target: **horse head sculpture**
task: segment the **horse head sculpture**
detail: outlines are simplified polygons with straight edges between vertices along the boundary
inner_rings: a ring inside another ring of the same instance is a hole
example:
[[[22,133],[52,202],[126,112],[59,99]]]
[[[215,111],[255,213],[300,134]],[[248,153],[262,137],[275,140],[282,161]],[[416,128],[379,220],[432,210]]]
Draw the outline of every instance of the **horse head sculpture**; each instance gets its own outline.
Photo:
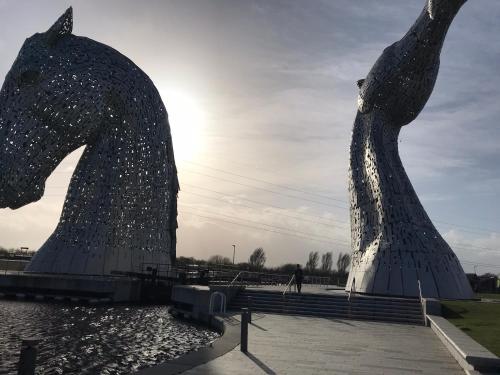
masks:
[[[10,207],[16,209],[43,197],[45,181],[65,156],[85,144],[85,150],[72,177],[59,223],[55,231],[35,255],[27,269],[32,272],[87,274],[101,275],[115,272],[141,272],[146,264],[169,266],[175,259],[176,229],[178,183],[167,112],[153,83],[133,62],[110,47],[87,38],[72,35],[72,10],[70,7],[47,32],[36,34],[26,40],[4,82],[0,94],[0,208]]]
[[[359,80],[358,112],[355,120],[350,152],[349,185],[350,196],[352,260],[348,283],[348,289],[354,284],[356,291],[364,293],[419,297],[419,284],[424,297],[459,298],[472,298],[472,290],[458,259],[431,222],[417,196],[402,165],[398,152],[398,137],[401,127],[413,121],[423,109],[433,90],[439,69],[441,49],[450,24],[466,0],[428,0],[420,16],[403,38],[385,49],[364,80]]]

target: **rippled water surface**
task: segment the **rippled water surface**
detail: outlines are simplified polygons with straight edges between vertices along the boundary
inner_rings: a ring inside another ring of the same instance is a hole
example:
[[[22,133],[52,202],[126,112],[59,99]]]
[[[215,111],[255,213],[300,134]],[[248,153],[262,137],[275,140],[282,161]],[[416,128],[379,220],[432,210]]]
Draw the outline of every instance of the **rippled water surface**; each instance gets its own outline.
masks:
[[[166,306],[107,306],[97,307],[11,301],[0,300],[0,374],[16,374],[20,348],[21,338],[38,337],[42,340],[38,347],[37,374],[128,374],[140,368],[162,362],[203,346],[217,338],[217,333],[175,319],[168,314]]]

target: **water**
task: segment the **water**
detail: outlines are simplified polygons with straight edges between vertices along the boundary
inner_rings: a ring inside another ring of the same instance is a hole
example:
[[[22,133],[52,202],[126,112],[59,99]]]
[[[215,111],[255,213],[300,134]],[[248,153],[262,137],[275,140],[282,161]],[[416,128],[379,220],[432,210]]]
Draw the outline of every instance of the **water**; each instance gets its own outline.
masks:
[[[12,301],[0,300],[0,374],[16,374],[20,348],[21,338],[38,337],[42,339],[38,347],[37,366],[37,374],[129,374],[142,367],[147,367],[179,356],[185,353],[207,345],[218,337],[215,332],[177,320],[169,315],[165,306],[102,306],[98,307]]]

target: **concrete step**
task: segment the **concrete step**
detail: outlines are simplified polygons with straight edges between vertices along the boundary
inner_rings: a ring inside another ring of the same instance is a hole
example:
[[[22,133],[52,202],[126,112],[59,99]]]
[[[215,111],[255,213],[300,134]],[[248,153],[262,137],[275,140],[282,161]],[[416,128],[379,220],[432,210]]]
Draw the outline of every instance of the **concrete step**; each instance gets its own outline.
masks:
[[[284,295],[276,291],[247,290],[243,291],[231,301],[229,309],[236,310],[250,306],[253,311],[282,314],[315,316],[320,317],[330,317],[350,319],[372,320],[423,325],[423,316],[419,299],[364,296],[355,296],[349,301],[346,295],[330,295],[306,293],[301,294],[291,293]]]
[[[355,296],[350,300],[355,301],[358,303],[375,303],[382,304],[405,305],[420,305],[419,299],[396,299],[380,297],[365,297]],[[303,293],[305,294],[286,294],[286,299],[315,300],[324,302],[331,301],[347,301],[348,299],[347,295],[335,296],[309,294]],[[254,298],[266,298],[270,299],[277,298],[283,298],[283,294],[278,292],[262,291],[257,292],[253,291],[243,291],[239,295]]]
[[[346,306],[354,306],[361,307],[366,306],[372,308],[395,309],[411,311],[421,311],[421,304],[401,304],[379,303],[373,303],[361,302],[354,300],[350,302],[346,300],[325,301],[313,299],[290,299],[281,297],[279,298],[257,297],[254,296],[250,297],[240,293],[233,301],[240,303],[250,303],[248,304],[257,303],[283,303],[283,301],[290,304],[303,304],[313,306],[317,305],[320,306],[331,306],[332,308]]]
[[[384,300],[398,302],[396,301],[405,302],[419,302],[419,298],[405,297],[379,296],[370,295],[362,294],[352,294],[352,298],[367,300]],[[342,294],[334,294],[316,293],[304,291],[302,293],[292,292],[287,292],[285,296],[293,296],[306,297],[310,296],[316,298],[339,298],[341,299],[348,298],[348,293]],[[265,290],[250,289],[246,289],[241,293],[250,294],[259,294],[278,295],[282,295],[283,293],[279,291]]]
[[[258,308],[262,308],[268,306],[273,306],[281,308],[296,308],[326,310],[337,311],[347,311],[350,309],[354,311],[371,311],[390,314],[394,313],[418,316],[422,315],[421,309],[398,309],[390,307],[372,306],[366,306],[350,305],[348,304],[335,306],[329,305],[325,305],[301,303],[293,303],[285,302],[287,303],[278,302],[272,303],[260,301],[254,301],[250,304],[243,300],[232,300],[231,306]]]
[[[376,316],[409,318],[423,321],[422,314],[420,313],[409,313],[398,311],[381,311],[366,309],[344,308],[338,309],[318,308],[312,308],[309,306],[292,306],[284,305],[286,306],[278,305],[258,305],[250,307],[252,311],[259,311],[269,309],[294,312],[307,312],[313,314],[324,314],[333,313],[353,315],[365,315]],[[232,304],[230,306],[231,309],[240,309],[248,306],[244,305]]]
[[[351,314],[336,312],[316,312],[296,310],[286,310],[280,309],[266,308],[253,311],[258,312],[273,314],[295,315],[306,316],[310,316],[326,318],[348,319],[363,320],[368,320],[384,322],[423,325],[423,321],[422,317],[415,318],[413,317],[403,317],[383,315],[375,315],[367,313]],[[230,309],[234,311],[240,311],[237,309]]]
[[[353,300],[350,304],[348,300],[340,301],[323,301],[303,299],[294,299],[272,298],[257,298],[253,297],[249,299],[246,295],[240,295],[232,301],[244,304],[262,303],[275,304],[273,303],[281,304],[284,302],[291,304],[302,304],[310,306],[328,306],[332,308],[346,306],[354,306],[358,308],[384,309],[387,310],[398,310],[419,313],[421,312],[421,308],[420,304],[410,305],[402,305],[383,303],[374,303],[360,302]]]

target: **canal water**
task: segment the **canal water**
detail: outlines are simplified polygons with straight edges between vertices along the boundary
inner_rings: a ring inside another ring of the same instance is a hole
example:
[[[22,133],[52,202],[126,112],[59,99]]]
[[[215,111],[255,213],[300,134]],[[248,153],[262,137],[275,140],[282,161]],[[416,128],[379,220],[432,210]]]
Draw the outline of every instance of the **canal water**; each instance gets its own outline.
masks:
[[[167,311],[166,306],[77,306],[58,304],[0,300],[0,374],[17,374],[17,366],[22,338],[40,337],[36,374],[129,374],[143,367],[147,367],[181,355],[207,345],[218,337],[218,334],[203,327],[193,325],[173,318]]]

